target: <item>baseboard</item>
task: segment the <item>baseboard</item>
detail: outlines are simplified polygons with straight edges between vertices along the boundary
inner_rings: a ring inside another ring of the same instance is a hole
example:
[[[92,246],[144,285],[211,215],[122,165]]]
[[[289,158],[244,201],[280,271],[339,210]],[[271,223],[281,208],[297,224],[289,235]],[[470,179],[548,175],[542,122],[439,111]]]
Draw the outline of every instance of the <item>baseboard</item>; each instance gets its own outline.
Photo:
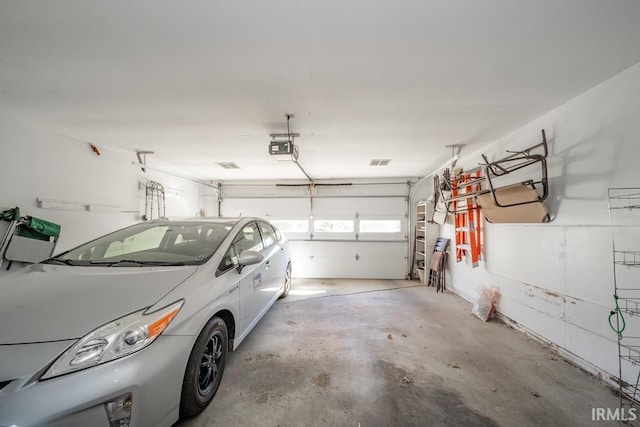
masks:
[[[540,344],[549,348],[557,355],[573,366],[597,378],[616,391],[617,393],[619,389],[618,378],[594,365],[590,362],[563,348],[545,338],[505,315],[497,311],[493,313],[497,319],[513,329],[523,333],[525,336],[529,337]],[[448,284],[447,289],[464,299],[473,305],[474,301],[472,296]]]

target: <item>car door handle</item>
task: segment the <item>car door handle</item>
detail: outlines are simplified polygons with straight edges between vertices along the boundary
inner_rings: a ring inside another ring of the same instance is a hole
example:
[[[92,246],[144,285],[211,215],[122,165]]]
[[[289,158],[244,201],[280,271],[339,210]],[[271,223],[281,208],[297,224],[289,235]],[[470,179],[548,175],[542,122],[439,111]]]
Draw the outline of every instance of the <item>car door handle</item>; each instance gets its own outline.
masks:
[[[265,268],[267,269],[271,267],[270,266],[271,262],[269,261],[268,260],[265,264]]]

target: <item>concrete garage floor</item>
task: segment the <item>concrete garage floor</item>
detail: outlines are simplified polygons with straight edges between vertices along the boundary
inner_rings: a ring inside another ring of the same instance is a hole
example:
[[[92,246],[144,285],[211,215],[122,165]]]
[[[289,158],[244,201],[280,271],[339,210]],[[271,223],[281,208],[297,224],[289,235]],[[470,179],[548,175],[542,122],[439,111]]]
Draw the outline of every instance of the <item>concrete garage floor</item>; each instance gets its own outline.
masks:
[[[175,427],[224,426],[393,426],[460,425],[479,426],[570,426],[608,423],[591,421],[592,407],[617,408],[618,400],[605,384],[567,363],[540,344],[494,319],[484,323],[471,314],[471,304],[451,293],[436,294],[435,289],[422,286],[415,281],[373,280],[294,280],[290,296],[276,303],[236,352],[231,352],[219,391],[211,404],[199,417],[177,423]]]

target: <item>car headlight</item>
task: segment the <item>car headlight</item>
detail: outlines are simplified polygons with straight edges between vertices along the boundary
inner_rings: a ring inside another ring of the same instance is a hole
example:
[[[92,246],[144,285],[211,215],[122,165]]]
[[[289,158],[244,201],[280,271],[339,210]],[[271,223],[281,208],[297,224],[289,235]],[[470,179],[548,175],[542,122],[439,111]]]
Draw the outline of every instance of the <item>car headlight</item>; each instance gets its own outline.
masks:
[[[151,344],[165,329],[181,308],[185,301],[181,300],[164,308],[151,313],[146,313],[146,309],[125,316],[102,326],[86,335],[62,354],[49,368],[40,379],[46,379],[76,371],[117,359],[135,352]]]

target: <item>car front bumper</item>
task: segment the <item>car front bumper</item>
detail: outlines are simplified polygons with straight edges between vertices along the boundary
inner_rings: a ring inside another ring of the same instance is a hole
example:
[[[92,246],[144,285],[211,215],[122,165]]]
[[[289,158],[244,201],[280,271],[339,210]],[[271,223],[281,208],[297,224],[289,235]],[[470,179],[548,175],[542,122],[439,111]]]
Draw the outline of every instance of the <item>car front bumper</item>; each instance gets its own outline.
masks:
[[[181,388],[187,360],[195,337],[183,336],[161,336],[147,347],[129,356],[83,370],[42,381],[31,380],[45,366],[40,366],[18,378],[0,378],[12,381],[0,390],[0,427],[9,426],[21,427],[46,425],[53,426],[110,426],[105,403],[123,395],[131,394],[132,400],[130,426],[170,426],[178,419]],[[25,351],[37,351],[38,344],[23,345]],[[11,351],[15,356],[17,348],[13,345]],[[8,364],[12,361],[0,358],[3,363]],[[0,356],[4,346],[0,346]]]

